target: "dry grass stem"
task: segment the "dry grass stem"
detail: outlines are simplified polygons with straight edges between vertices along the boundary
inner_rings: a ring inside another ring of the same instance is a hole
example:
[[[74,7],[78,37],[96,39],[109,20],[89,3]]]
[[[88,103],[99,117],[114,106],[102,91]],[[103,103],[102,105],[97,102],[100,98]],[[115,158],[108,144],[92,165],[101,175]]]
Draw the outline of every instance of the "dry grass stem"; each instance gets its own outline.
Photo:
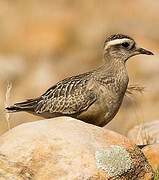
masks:
[[[10,97],[12,86],[12,84],[13,83],[9,82],[7,83],[7,87],[5,95],[5,106],[6,108],[9,104]],[[9,119],[10,121],[10,115],[11,114],[7,113],[5,115],[8,128],[9,131],[11,128],[10,123]]]
[[[144,126],[144,124],[143,122],[140,126],[137,136],[136,140],[138,143],[141,138],[142,140],[141,144],[144,145],[150,145],[156,143],[156,139],[149,134],[147,130]]]

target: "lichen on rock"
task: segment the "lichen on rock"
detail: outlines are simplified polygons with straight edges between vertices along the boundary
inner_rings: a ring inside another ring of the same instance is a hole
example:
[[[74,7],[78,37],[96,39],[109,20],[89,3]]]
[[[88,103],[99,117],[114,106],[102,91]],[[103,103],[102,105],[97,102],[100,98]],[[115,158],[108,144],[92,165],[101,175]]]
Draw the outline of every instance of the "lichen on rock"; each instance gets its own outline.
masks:
[[[131,157],[125,148],[117,145],[112,145],[107,148],[103,149],[101,149],[97,150],[95,154],[97,168],[104,170],[110,177],[117,176],[119,176],[126,172],[131,168],[133,164],[132,163]]]

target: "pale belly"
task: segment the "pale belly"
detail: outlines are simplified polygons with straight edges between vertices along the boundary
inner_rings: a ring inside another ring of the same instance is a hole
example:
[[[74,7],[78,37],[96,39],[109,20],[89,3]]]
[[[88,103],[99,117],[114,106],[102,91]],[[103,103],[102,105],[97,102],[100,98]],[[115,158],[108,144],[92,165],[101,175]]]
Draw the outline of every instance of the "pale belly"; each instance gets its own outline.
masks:
[[[88,108],[87,111],[82,112],[81,114],[77,116],[77,118],[88,123],[90,123],[99,126],[103,127],[104,126],[114,118],[114,117],[117,113],[122,103],[123,99],[126,89],[126,88],[122,90],[122,93],[116,94],[112,94],[112,92],[107,91],[103,91],[98,94],[100,94],[97,101]],[[107,92],[106,94],[104,93]],[[102,94],[103,93],[105,94]]]

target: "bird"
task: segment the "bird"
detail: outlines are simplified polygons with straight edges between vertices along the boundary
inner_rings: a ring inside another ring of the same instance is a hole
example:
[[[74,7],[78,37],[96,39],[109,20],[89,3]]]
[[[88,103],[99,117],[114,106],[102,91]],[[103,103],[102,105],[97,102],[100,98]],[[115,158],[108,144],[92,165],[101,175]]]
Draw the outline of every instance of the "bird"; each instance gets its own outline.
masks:
[[[145,49],[138,46],[134,39],[127,35],[121,34],[114,34],[107,37],[104,42],[103,55],[103,64],[88,72],[74,76],[66,78],[60,81],[51,87],[44,93],[36,98],[26,100],[22,102],[16,103],[10,107],[6,107],[7,112],[17,112],[24,111],[45,118],[52,118],[62,116],[67,116],[72,117],[85,122],[101,127],[105,126],[109,122],[114,118],[118,111],[121,105],[126,91],[128,86],[129,78],[126,67],[126,63],[129,58],[136,55],[142,54],[149,55],[154,55],[151,51]]]

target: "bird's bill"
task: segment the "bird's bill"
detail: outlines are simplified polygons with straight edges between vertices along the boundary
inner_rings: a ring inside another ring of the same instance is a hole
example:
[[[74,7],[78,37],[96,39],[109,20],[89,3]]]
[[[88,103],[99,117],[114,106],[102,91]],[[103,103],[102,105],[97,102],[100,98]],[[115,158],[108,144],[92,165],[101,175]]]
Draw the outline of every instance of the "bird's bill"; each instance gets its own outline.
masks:
[[[136,52],[139,54],[152,55],[154,55],[152,52],[143,48],[138,48],[137,47]]]

